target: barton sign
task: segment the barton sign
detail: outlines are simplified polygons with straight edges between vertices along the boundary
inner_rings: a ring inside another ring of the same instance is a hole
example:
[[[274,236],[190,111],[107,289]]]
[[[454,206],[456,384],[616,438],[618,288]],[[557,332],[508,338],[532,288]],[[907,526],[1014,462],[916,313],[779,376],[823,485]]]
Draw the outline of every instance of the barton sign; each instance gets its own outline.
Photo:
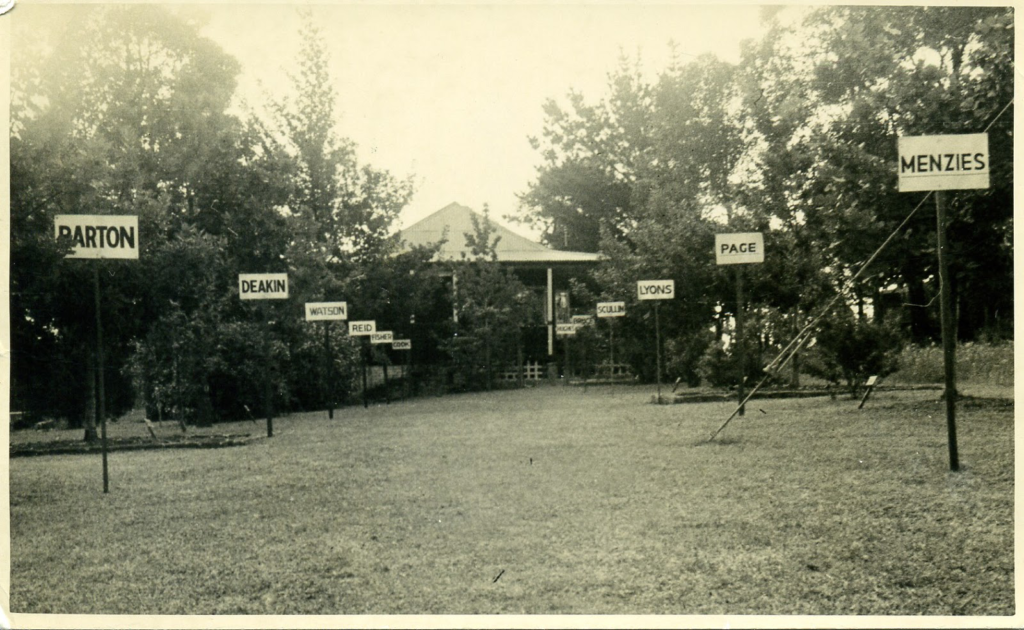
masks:
[[[989,161],[988,135],[984,133],[974,134],[958,134],[902,137],[898,138],[898,191],[905,192],[974,189],[989,188]]]
[[[643,280],[637,282],[638,300],[649,300],[670,299],[674,299],[674,280],[669,279],[667,280]]]
[[[138,217],[133,215],[55,215],[55,238],[70,239],[74,247],[65,258],[106,259],[139,259],[138,224]]]
[[[287,273],[268,273],[266,274],[239,274],[239,298],[245,300],[268,299],[286,299],[289,294]]]

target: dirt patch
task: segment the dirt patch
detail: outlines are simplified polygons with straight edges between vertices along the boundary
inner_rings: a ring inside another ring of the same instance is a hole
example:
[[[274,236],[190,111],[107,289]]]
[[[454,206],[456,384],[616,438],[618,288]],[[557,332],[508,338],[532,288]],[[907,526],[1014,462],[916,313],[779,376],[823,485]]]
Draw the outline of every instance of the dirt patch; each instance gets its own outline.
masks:
[[[155,439],[147,437],[131,437],[107,438],[107,452],[114,451],[147,450],[181,448],[216,448],[245,445],[259,438],[246,434],[224,435],[196,435],[168,436]],[[99,441],[88,442],[82,441],[55,441],[12,444],[10,450],[10,457],[36,456],[47,455],[100,453],[102,448]]]

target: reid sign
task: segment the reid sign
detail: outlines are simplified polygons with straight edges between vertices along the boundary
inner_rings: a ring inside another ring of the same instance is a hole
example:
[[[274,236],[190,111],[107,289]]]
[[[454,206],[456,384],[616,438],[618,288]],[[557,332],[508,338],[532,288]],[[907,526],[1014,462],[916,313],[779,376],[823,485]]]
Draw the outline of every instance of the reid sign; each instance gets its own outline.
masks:
[[[239,297],[244,300],[267,299],[286,299],[289,294],[287,273],[269,273],[265,274],[239,274]]]
[[[988,133],[917,136],[905,136],[898,138],[898,191],[903,192],[972,189],[989,188],[989,164]]]
[[[69,238],[75,247],[64,257],[69,258],[100,259],[139,259],[138,224],[138,217],[133,215],[55,215],[55,238]]]
[[[638,299],[643,300],[674,299],[674,280],[669,279],[667,280],[642,280],[637,282]]]
[[[716,265],[759,263],[764,263],[764,254],[763,233],[757,232],[753,233],[741,233],[715,234],[715,241]]]
[[[376,332],[375,320],[366,320],[362,321],[349,321],[349,336],[369,336]]]

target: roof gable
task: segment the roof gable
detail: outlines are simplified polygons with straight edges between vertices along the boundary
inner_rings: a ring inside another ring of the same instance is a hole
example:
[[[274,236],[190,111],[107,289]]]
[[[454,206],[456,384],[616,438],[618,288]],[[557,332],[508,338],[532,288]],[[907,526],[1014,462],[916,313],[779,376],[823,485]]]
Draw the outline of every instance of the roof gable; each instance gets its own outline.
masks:
[[[464,252],[467,258],[472,256],[471,250],[466,244],[465,233],[473,233],[472,217],[482,222],[484,216],[458,203],[452,203],[401,231],[400,236],[408,246],[433,244],[441,240],[447,227],[447,238],[436,258],[443,261],[455,261],[462,260]],[[519,235],[492,220],[491,223],[495,230],[492,237],[501,237],[495,246],[498,262],[580,262],[601,260],[601,254],[553,250]]]

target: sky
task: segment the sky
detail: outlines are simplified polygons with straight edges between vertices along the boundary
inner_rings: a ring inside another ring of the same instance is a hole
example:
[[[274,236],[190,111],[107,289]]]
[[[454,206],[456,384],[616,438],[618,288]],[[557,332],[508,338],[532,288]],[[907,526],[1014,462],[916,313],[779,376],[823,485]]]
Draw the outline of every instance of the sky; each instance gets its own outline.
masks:
[[[404,227],[455,201],[479,211],[487,203],[494,218],[521,214],[517,194],[527,190],[542,159],[527,139],[541,134],[544,120],[542,106],[548,98],[562,99],[573,88],[594,103],[606,94],[607,74],[618,65],[621,54],[640,56],[645,74],[653,79],[669,62],[669,41],[675,41],[682,61],[709,52],[727,61],[738,61],[741,41],[760,36],[759,5],[549,5],[316,5],[311,8],[331,55],[330,70],[338,96],[337,131],[357,144],[359,159],[402,178],[412,175],[417,192],[399,220]],[[288,73],[297,73],[300,47],[298,5],[193,5],[186,9],[202,11],[209,19],[202,31],[242,64],[238,96],[257,108],[268,93],[277,98],[289,95]],[[512,224],[512,229],[528,236],[531,230]]]

